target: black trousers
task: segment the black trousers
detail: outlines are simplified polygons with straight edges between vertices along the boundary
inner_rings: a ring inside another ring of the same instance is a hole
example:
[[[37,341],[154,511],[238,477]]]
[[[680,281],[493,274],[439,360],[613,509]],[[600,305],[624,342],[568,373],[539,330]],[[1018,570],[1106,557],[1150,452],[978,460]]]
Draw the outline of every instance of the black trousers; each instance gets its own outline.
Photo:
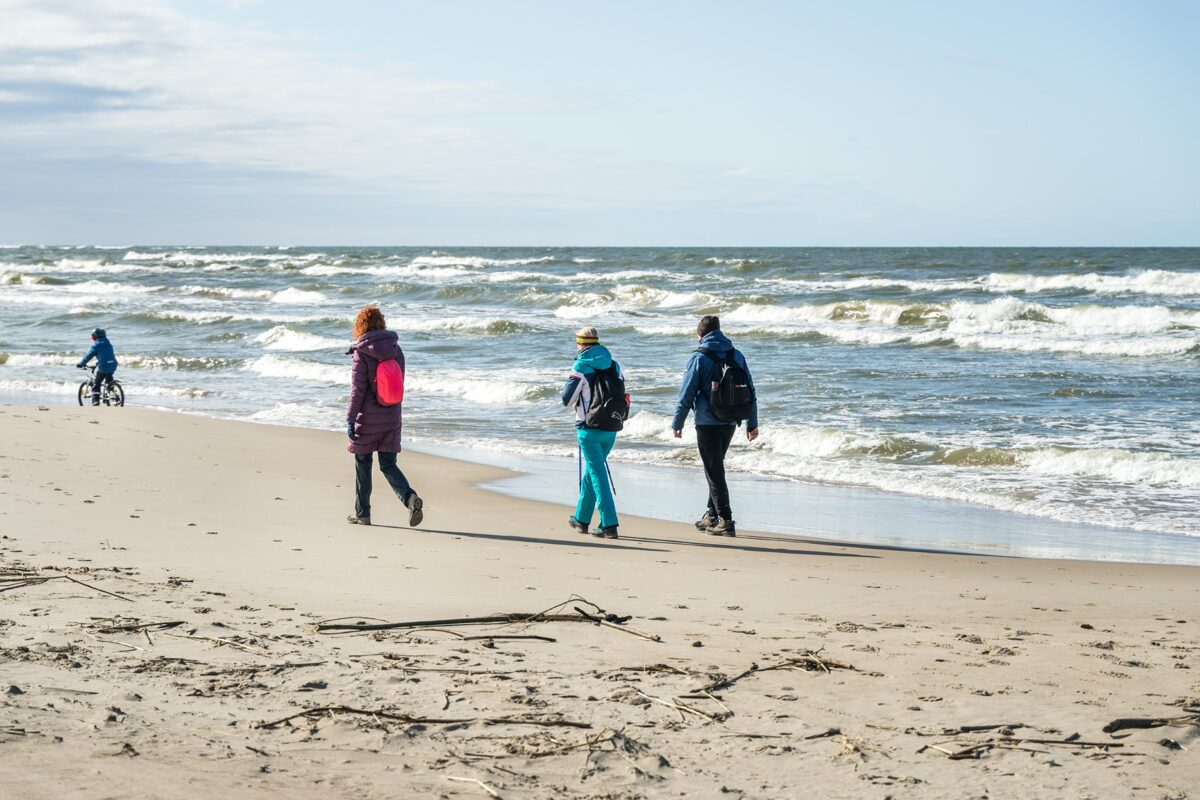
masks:
[[[372,475],[373,453],[355,454],[356,466],[356,496],[355,513],[361,517],[369,517],[371,513],[370,500],[372,489]],[[378,452],[380,470],[401,502],[406,502],[413,491],[406,477],[398,467],[396,453]]]
[[[728,486],[726,482],[724,460],[737,427],[733,425],[696,425],[698,448],[709,489],[708,514],[729,520],[733,519],[731,510]]]
[[[92,405],[99,405],[102,384],[106,383],[111,391],[114,373],[110,372],[106,373],[97,371],[94,377],[92,392]]]

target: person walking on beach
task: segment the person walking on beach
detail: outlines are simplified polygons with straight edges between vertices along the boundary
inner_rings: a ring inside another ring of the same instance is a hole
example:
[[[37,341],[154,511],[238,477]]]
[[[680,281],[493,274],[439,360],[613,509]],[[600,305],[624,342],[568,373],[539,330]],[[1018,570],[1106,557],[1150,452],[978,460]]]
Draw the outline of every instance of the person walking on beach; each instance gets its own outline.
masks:
[[[562,394],[563,405],[575,411],[575,426],[581,461],[580,488],[575,514],[569,518],[569,525],[580,533],[587,534],[597,502],[600,510],[599,529],[592,536],[618,539],[618,520],[607,462],[607,457],[615,444],[616,436],[628,415],[629,403],[620,366],[612,357],[610,351],[599,343],[598,331],[593,327],[583,327],[575,333],[577,355]]]
[[[371,525],[372,462],[374,453],[378,453],[380,469],[397,496],[409,510],[409,526],[414,527],[423,520],[423,501],[411,487],[405,475],[397,466],[397,454],[401,451],[404,355],[395,332],[387,330],[384,315],[377,306],[367,305],[358,312],[353,328],[354,342],[346,354],[352,355],[351,391],[347,413],[348,451],[356,456],[356,496],[355,513],[347,518],[351,524]]]
[[[708,315],[701,318],[697,327],[699,346],[688,360],[672,423],[674,436],[681,439],[683,426],[690,411],[695,410],[695,426],[698,448],[709,490],[706,514],[694,524],[698,529],[711,535],[735,536],[736,532],[725,474],[724,460],[736,430],[745,420],[747,440],[753,441],[759,436],[757,401],[752,378],[745,357],[721,331],[719,316]]]
[[[96,373],[94,377],[91,400],[92,406],[100,406],[101,385],[106,383],[111,391],[115,372],[118,366],[113,346],[109,341],[104,328],[95,328],[91,334],[92,345],[88,352],[76,366],[82,370],[94,356],[97,362]]]

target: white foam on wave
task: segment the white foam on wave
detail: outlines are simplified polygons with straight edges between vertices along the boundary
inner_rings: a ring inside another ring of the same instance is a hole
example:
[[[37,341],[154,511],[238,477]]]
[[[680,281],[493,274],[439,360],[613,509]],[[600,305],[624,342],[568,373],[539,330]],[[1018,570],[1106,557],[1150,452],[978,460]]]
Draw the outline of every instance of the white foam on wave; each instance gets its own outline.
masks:
[[[344,421],[344,409],[297,403],[277,403],[270,408],[258,411],[246,418],[250,421],[259,423],[322,429],[341,429]]]
[[[983,304],[959,300],[941,304],[919,304],[890,301],[865,301],[786,306],[742,305],[722,317],[741,332],[766,333],[813,333],[846,343],[883,345],[903,342],[917,345],[946,344],[967,348],[1033,352],[1054,352],[1106,356],[1155,356],[1181,354],[1200,346],[1200,312],[1159,306],[1105,306],[1089,305],[1054,307],[1006,296]]]
[[[124,255],[122,260],[128,262],[155,261],[167,264],[174,264],[190,266],[197,265],[210,265],[218,267],[243,264],[247,262],[259,261],[277,264],[291,263],[295,264],[310,262],[324,257],[324,253],[311,253],[298,255],[273,253],[218,253],[195,250],[148,252],[132,250]]]
[[[343,350],[348,346],[348,342],[329,338],[303,331],[297,331],[283,325],[278,325],[256,336],[254,341],[262,345],[264,349],[297,352],[306,352],[338,348]]]
[[[716,304],[719,300],[714,296],[704,292],[679,292],[638,284],[620,284],[607,291],[589,293],[571,292],[556,296],[553,301],[558,304],[554,311],[555,316],[564,319],[579,319],[647,309],[693,309]]]
[[[338,366],[312,361],[307,359],[265,355],[247,363],[243,369],[267,377],[336,385],[350,383],[350,365]]]
[[[291,287],[274,293],[270,298],[270,302],[275,303],[293,305],[316,305],[328,303],[328,298],[320,292],[300,289]]]
[[[410,263],[413,267],[434,267],[457,266],[479,268],[514,266],[520,266],[543,263],[549,263],[559,260],[553,256],[506,259],[500,259],[472,256],[458,256],[439,254],[415,257]]]
[[[333,321],[349,323],[351,319],[348,315],[344,318],[330,315],[299,315],[279,313],[258,314],[254,313],[240,313],[220,311],[192,311],[179,309],[148,312],[150,316],[160,319],[193,322],[199,324],[217,324],[233,322],[284,323],[307,323]]]
[[[741,435],[736,437],[726,464],[732,470],[827,484],[867,487],[884,491],[972,503],[995,509],[1087,524],[1110,524],[1137,529],[1197,535],[1193,527],[1163,516],[1140,517],[1135,511],[1104,501],[1098,503],[1094,481],[1156,491],[1170,503],[1185,506],[1193,502],[1200,484],[1200,460],[1175,455],[1108,448],[1078,449],[1049,445],[1002,448],[974,447],[962,443],[940,446],[931,442],[828,427],[778,425],[765,428],[756,444],[748,444]],[[666,464],[694,461],[694,428],[688,424],[682,441],[673,437],[668,416],[644,410],[633,415],[620,436],[626,440],[658,446],[649,448],[618,448],[613,459]],[[904,455],[934,460],[918,466],[903,461]]]
[[[73,396],[77,394],[81,381],[71,382],[11,380],[0,380],[0,391],[6,391],[36,394],[68,395]],[[128,403],[132,398],[149,396],[158,397],[196,398],[209,396],[211,393],[207,390],[196,387],[178,387],[131,385],[124,387]]]
[[[498,334],[515,333],[536,330],[531,324],[494,316],[478,316],[473,314],[446,318],[433,318],[421,316],[395,315],[389,321],[389,327],[395,330],[411,332],[436,332],[441,331],[457,333],[488,334]]]
[[[406,375],[406,391],[421,392],[459,397],[474,403],[488,405],[511,404],[534,404],[545,398],[547,387],[544,383],[513,379],[484,372],[474,373],[459,371],[448,375],[421,371]]]
[[[80,359],[82,354],[74,357],[54,354],[0,353],[0,366],[13,367],[48,366],[74,367]]]
[[[1078,449],[1046,446],[1020,454],[1019,461],[1026,470],[1041,475],[1088,477],[1134,485],[1146,484],[1168,486],[1200,487],[1200,460],[1177,457],[1163,453],[1135,452],[1119,449]]]
[[[1177,272],[1164,270],[1150,269],[1119,275],[1107,275],[1094,272],[1081,274],[1037,275],[1013,273],[992,273],[983,278],[979,284],[988,291],[1027,293],[1031,294],[1069,290],[1078,290],[1101,294],[1141,294],[1171,296],[1200,296],[1200,272]]]
[[[275,293],[270,290],[263,290],[215,286],[193,285],[182,285],[174,290],[183,294],[217,298],[242,299],[264,299],[271,298]]]
[[[755,279],[757,283],[799,292],[826,293],[868,290],[903,290],[932,293],[959,292],[975,292],[1033,294],[1073,291],[1110,295],[1200,296],[1200,272],[1149,269],[1109,275],[1095,272],[1040,275],[1025,273],[991,273],[976,278],[912,279],[883,276],[835,277],[808,279],[765,277]]]

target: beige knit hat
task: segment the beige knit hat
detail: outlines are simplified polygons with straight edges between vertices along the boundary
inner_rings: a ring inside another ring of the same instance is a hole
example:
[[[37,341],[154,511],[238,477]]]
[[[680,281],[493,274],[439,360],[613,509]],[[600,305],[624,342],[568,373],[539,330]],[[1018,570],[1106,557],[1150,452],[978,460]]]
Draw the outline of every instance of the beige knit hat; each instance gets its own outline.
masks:
[[[599,343],[599,336],[596,327],[587,326],[581,328],[575,332],[576,345],[590,345]]]

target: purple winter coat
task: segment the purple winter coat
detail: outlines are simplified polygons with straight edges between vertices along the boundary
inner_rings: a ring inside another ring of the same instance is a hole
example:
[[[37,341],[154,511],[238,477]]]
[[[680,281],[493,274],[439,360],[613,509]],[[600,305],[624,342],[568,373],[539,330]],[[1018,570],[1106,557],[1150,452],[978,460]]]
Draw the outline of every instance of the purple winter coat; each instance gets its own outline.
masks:
[[[387,406],[380,405],[376,397],[374,382],[379,361],[395,358],[403,371],[405,364],[404,355],[398,343],[398,334],[389,330],[368,331],[352,345],[348,353],[353,355],[351,390],[347,415],[347,424],[353,424],[357,439],[348,443],[347,451],[357,454],[380,452],[396,453],[401,451],[402,418],[401,405]]]

